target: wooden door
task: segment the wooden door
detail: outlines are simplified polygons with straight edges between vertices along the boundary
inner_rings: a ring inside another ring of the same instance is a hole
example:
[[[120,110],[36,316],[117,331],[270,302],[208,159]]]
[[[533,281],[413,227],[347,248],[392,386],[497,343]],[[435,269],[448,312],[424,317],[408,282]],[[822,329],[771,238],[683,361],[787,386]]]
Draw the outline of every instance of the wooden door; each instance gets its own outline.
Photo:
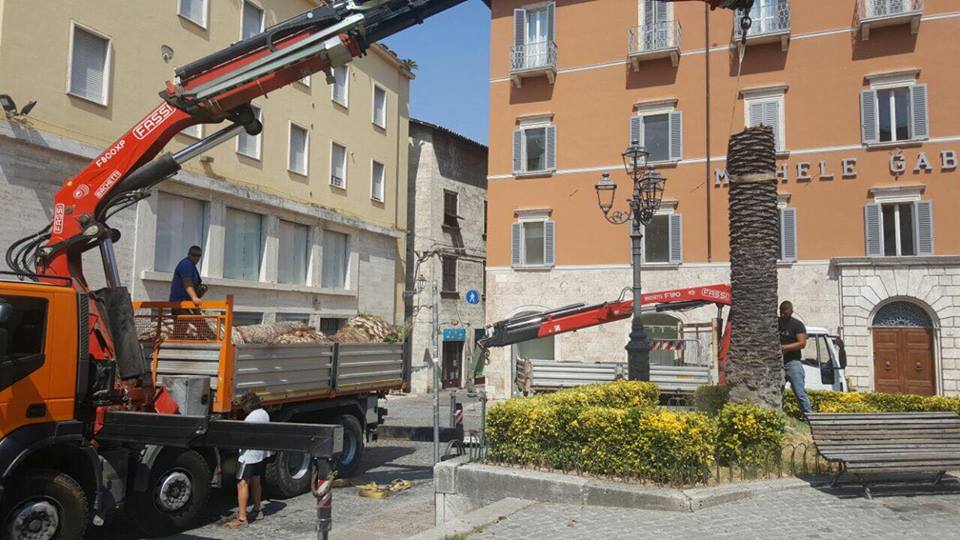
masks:
[[[935,380],[932,330],[925,328],[876,328],[873,335],[875,371],[875,391],[880,392],[896,392],[929,395],[935,395]]]
[[[442,362],[442,372],[441,376],[442,382],[442,388],[459,388],[462,374],[462,355],[464,342],[460,341],[443,341]]]

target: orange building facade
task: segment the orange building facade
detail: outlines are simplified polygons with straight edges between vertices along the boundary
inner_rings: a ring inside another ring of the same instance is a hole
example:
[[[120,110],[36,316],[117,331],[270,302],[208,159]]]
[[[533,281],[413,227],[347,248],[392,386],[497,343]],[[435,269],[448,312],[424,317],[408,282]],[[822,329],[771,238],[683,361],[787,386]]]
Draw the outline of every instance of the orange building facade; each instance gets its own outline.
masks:
[[[742,62],[735,46],[739,33],[730,10],[707,11],[701,2],[662,3],[651,0],[608,0],[525,3],[521,0],[492,0],[487,295],[487,322],[530,311],[576,303],[615,300],[631,283],[628,227],[608,224],[599,209],[594,186],[605,171],[618,183],[616,208],[625,209],[630,187],[619,156],[634,138],[646,147],[651,164],[667,178],[664,203],[644,234],[643,290],[652,291],[729,281],[729,250],[725,157],[728,137],[748,125],[774,126],[778,149],[781,255],[778,270],[780,298],[791,300],[801,321],[845,339],[849,363],[847,376],[858,389],[960,395],[960,236],[960,105],[956,59],[960,57],[960,5],[950,0],[861,0],[819,1],[757,0]],[[486,380],[501,396],[512,386],[515,357],[578,361],[624,361],[628,321],[492,352]],[[685,354],[653,354],[656,362],[713,362],[703,333],[715,309],[649,316],[648,331],[653,338],[685,340]]]

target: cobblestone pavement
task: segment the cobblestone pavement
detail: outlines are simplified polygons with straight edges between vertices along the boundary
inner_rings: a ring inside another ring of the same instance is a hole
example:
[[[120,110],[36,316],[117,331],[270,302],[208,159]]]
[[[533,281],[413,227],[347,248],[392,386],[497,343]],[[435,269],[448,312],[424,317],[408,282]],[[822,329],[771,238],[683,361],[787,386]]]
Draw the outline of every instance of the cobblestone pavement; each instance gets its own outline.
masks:
[[[535,504],[488,527],[482,533],[469,535],[470,540],[575,539],[674,539],[727,538],[740,540],[790,538],[877,538],[901,540],[911,538],[960,538],[960,490],[921,492],[892,492],[869,500],[862,498],[857,490],[846,489],[833,494],[812,488],[803,488],[764,495],[691,513],[684,513],[546,504]]]
[[[331,539],[363,538],[369,540],[404,538],[433,527],[434,522],[432,472],[432,445],[428,443],[390,440],[382,440],[367,446],[362,461],[363,472],[352,479],[365,482],[374,481],[385,484],[398,477],[413,482],[412,488],[395,496],[380,500],[357,497],[355,488],[343,488],[334,490],[333,509],[334,526]],[[199,540],[203,539],[244,540],[276,540],[315,539],[316,510],[315,501],[309,493],[287,500],[272,500],[264,504],[265,520],[234,531],[218,524],[236,513],[236,493],[226,490],[215,490],[202,525],[192,530],[165,538],[169,540]],[[129,528],[119,521],[102,529],[92,528],[87,537],[97,540],[132,540],[139,537],[128,532]]]

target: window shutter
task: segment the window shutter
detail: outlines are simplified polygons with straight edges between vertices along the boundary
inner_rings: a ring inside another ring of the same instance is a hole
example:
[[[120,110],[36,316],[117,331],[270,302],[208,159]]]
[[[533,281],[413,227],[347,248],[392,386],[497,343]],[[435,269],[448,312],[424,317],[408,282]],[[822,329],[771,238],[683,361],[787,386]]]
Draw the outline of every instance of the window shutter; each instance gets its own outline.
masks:
[[[511,226],[511,266],[518,266],[522,265],[521,249],[522,243],[522,223],[513,223]]]
[[[763,124],[772,128],[775,138],[775,150],[782,150],[782,144],[780,140],[780,130],[779,121],[780,117],[779,108],[779,102],[775,101],[771,101],[763,104]]]
[[[630,139],[628,142],[628,146],[633,144],[635,140],[639,145],[643,146],[643,118],[640,116],[635,116],[630,119],[629,131],[630,135]]]
[[[648,31],[652,30],[653,26],[651,26],[655,23],[654,8],[654,0],[643,0],[644,7],[643,20],[644,30]]]
[[[526,9],[514,9],[514,44],[518,47],[525,45],[525,31]]]
[[[932,256],[934,252],[933,223],[932,218],[932,201],[924,200],[914,202],[915,229],[915,244],[918,256]]]
[[[546,137],[545,145],[546,147],[546,169],[549,171],[556,171],[556,126],[548,126],[545,131]]]
[[[555,222],[550,220],[544,222],[544,265],[552,268],[555,264]]]
[[[796,208],[782,208],[780,211],[780,218],[781,250],[780,259],[784,262],[795,262],[797,259],[797,239]]]
[[[929,137],[928,116],[928,108],[927,85],[923,84],[919,84],[911,87],[912,121],[912,130],[911,137],[914,139],[925,139]]]
[[[73,53],[70,88],[72,93],[99,103],[105,102],[104,81],[109,44],[107,40],[88,32],[79,27],[74,27],[74,34]]]
[[[522,153],[522,130],[518,129],[514,131],[513,154],[513,170],[514,174],[523,172]]]
[[[883,256],[883,238],[881,220],[881,205],[877,203],[870,203],[865,206],[865,232],[866,254],[869,257],[876,257]]]
[[[671,112],[670,117],[670,161],[681,161],[683,156],[682,147],[682,112]]]
[[[866,90],[861,92],[862,141],[865,145],[879,142],[878,123],[877,92],[873,90]]]
[[[676,264],[681,263],[683,258],[682,219],[682,215],[678,214],[673,214],[669,216],[670,262]]]
[[[551,3],[547,5],[547,34],[548,40],[553,41],[555,40],[555,3]]]
[[[749,103],[749,114],[748,127],[755,127],[760,125],[763,123],[764,113],[764,103]]]

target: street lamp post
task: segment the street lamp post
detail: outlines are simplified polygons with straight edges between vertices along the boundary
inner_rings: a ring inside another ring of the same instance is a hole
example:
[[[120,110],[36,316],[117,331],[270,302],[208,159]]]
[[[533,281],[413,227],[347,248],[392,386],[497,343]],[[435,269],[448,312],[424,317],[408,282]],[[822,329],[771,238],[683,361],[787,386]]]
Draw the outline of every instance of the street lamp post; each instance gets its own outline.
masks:
[[[606,220],[617,225],[630,222],[631,227],[633,286],[633,313],[630,338],[625,348],[628,353],[628,379],[633,380],[650,381],[649,355],[650,347],[641,318],[641,283],[642,239],[643,227],[649,223],[660,206],[666,180],[662,175],[647,165],[648,154],[638,141],[633,142],[622,154],[625,169],[633,184],[632,197],[628,199],[629,211],[613,210],[613,206],[617,187],[615,182],[611,180],[608,173],[604,173],[595,187],[597,193],[599,206]]]

